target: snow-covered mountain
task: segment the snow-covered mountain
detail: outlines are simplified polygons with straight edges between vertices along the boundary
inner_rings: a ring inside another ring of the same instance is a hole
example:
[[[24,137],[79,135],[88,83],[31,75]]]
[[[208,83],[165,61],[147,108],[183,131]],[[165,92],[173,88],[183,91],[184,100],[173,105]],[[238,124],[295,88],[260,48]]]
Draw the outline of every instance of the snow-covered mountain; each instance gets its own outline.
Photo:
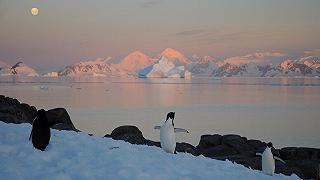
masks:
[[[112,58],[83,61],[66,67],[58,72],[51,72],[45,75],[50,77],[61,76],[126,76],[153,77],[180,77],[213,76],[222,77],[239,76],[262,77],[297,76],[320,76],[320,58],[316,56],[309,56],[294,60],[289,59],[285,60],[287,55],[279,52],[265,52],[249,54],[242,56],[238,56],[227,58],[224,60],[218,60],[209,56],[200,57],[194,54],[190,59],[177,50],[170,48],[166,48],[160,55],[158,58],[151,58],[139,51],[132,52],[128,55],[118,64],[113,64],[108,61]],[[4,72],[4,71],[0,69],[0,74]]]
[[[115,64],[114,66],[118,69],[129,72],[135,72],[144,68],[145,68],[150,65],[153,64],[153,61],[146,55],[139,51],[134,51],[125,57],[119,64]]]
[[[32,68],[28,66],[22,62],[19,62],[17,63],[13,66],[12,66],[10,70],[11,70],[11,74],[15,75],[26,76],[39,76],[39,74]]]
[[[154,64],[147,67],[143,69],[138,72],[139,77],[158,78],[189,78],[191,77],[191,73],[187,70],[186,70],[185,66],[181,65],[182,66],[177,66],[174,62],[168,59],[164,56],[162,56],[159,61],[158,61]]]
[[[8,64],[2,61],[0,61],[0,75],[7,74],[11,74],[9,72],[11,71],[9,71],[11,66]]]
[[[119,70],[112,65],[109,61],[111,59],[110,57],[106,59],[99,58],[95,60],[84,61],[68,66],[67,66],[63,69],[57,72],[51,72],[46,75],[49,76],[104,76],[111,75],[120,74],[120,70]]]
[[[10,65],[8,63],[1,61],[0,62],[0,67],[1,69],[5,69],[10,68]]]
[[[0,75],[7,76],[13,75],[22,76],[30,76],[34,77],[35,76],[39,76],[39,74],[32,68],[28,66],[22,62],[19,62],[12,66],[4,62],[0,62]]]
[[[219,77],[223,77],[238,76],[242,76],[245,71],[245,65],[243,65],[239,66],[228,63],[225,63],[213,71],[212,76]]]
[[[277,66],[271,63],[267,64],[265,63],[260,63],[235,64],[225,63],[221,65],[213,71],[212,76],[222,77],[239,76],[265,77],[281,77],[310,76],[320,76],[320,58],[311,56],[313,57],[304,57],[300,59],[296,60],[287,60],[281,61]]]
[[[184,55],[180,52],[172,48],[167,48],[161,53],[161,57],[164,57],[170,61],[172,61],[174,64],[178,66],[181,65],[191,64],[193,62],[191,61]]]
[[[67,66],[61,70],[57,72],[48,72],[45,76],[55,77],[56,76],[90,76],[94,77],[117,76],[126,76],[134,74],[138,71],[154,63],[151,58],[139,51],[134,51],[136,52],[131,53],[124,58],[119,64],[114,64],[110,63],[111,57],[105,59],[99,58],[95,60],[83,61]]]
[[[319,73],[320,71],[320,57],[314,56],[306,56],[308,57],[304,57],[299,60],[299,62],[300,62],[313,69],[318,71]]]
[[[217,60],[214,58],[209,56],[205,56],[200,58],[200,57],[194,55],[193,58],[193,62],[192,64],[187,66],[190,72],[195,76],[208,76],[212,74],[213,72],[217,67]]]
[[[285,60],[279,64],[277,68],[278,68],[281,73],[290,76],[299,76],[304,75],[302,76],[311,75],[313,74],[313,69],[305,64],[298,61],[290,60]]]
[[[276,60],[278,61],[282,59],[287,55],[282,53],[276,52],[258,52],[256,53],[249,54],[242,56],[238,56],[227,58],[222,62],[227,63],[234,65],[255,64],[263,64],[272,63],[272,61]]]

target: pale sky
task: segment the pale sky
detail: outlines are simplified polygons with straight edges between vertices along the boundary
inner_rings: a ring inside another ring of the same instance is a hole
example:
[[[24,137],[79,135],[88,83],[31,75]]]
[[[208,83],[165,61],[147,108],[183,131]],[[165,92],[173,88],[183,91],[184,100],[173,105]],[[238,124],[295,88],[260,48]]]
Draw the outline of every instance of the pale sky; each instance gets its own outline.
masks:
[[[132,51],[139,50],[150,56],[158,55],[166,47],[176,48],[187,56],[194,54],[224,58],[243,55],[256,52],[279,52],[291,54],[297,54],[309,50],[320,48],[320,0],[0,0],[0,60],[13,64],[17,61],[22,61],[29,65],[39,69],[56,68],[71,64],[78,61],[111,56],[119,60]],[[30,12],[32,7],[40,8],[38,16],[32,16]]]

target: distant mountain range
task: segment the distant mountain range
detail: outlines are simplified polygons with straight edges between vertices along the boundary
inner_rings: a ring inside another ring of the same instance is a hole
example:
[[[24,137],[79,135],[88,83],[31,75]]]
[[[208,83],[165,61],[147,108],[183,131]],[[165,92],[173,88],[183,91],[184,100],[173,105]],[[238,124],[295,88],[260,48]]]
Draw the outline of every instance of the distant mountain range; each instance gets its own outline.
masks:
[[[298,60],[285,60],[276,65],[269,63],[257,63],[239,64],[237,65],[229,63],[228,62],[223,64],[217,68],[212,71],[212,76],[220,77],[243,76],[248,77],[246,76],[255,77],[283,77],[308,76],[312,77],[313,76],[320,76],[320,57],[310,56],[309,57],[305,57]]]
[[[100,58],[95,60],[83,61],[65,67],[58,71],[54,71],[41,75],[49,77],[70,76],[91,76],[95,77],[122,76],[135,76],[145,78],[153,78],[157,77],[166,78],[172,77],[179,78],[187,78],[199,76],[214,77],[230,77],[234,76],[255,77],[280,77],[285,76],[289,77],[304,76],[320,76],[320,57],[316,56],[309,56],[298,59],[286,59],[286,55],[281,53],[272,53],[270,52],[256,53],[238,57],[231,57],[221,61],[209,56],[198,57],[196,54],[189,58],[173,48],[167,48],[155,58],[152,58],[139,51],[132,52],[123,59],[119,64],[110,63],[111,57],[104,59]],[[21,62],[11,65],[0,61],[0,75],[5,76],[11,75],[26,76],[39,76],[39,74],[32,68]],[[280,59],[275,64],[273,58]]]
[[[39,74],[32,68],[28,66],[22,62],[17,62],[16,64],[12,65],[10,65],[4,62],[0,61],[0,76],[18,75],[19,76],[39,76]]]

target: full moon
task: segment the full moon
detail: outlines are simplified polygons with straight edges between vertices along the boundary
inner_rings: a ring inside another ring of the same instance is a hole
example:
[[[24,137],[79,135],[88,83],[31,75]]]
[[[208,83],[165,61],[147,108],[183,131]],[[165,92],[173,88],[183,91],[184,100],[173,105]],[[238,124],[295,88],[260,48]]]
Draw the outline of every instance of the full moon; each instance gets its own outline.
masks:
[[[39,9],[34,7],[34,8],[31,9],[31,13],[34,17],[35,16],[39,13]]]

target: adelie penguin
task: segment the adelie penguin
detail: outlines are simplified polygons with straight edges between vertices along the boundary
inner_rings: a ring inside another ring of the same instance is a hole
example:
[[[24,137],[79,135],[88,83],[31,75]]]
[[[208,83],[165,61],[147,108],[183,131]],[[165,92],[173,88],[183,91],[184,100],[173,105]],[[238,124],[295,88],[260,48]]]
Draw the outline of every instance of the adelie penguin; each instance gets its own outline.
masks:
[[[175,128],[174,126],[174,122],[175,112],[169,112],[167,115],[165,123],[161,126],[155,126],[154,129],[160,129],[160,138],[161,148],[165,151],[169,153],[177,153],[175,152],[176,142],[176,132],[183,132],[190,133],[186,130],[181,128]]]
[[[32,130],[30,134],[29,141],[32,140],[32,143],[34,147],[42,151],[44,151],[49,143],[50,139],[50,126],[47,119],[45,110],[44,109],[40,109],[39,111],[38,109],[37,115],[33,122],[32,126]]]
[[[273,176],[275,171],[275,160],[278,160],[284,163],[286,163],[283,160],[278,157],[273,155],[271,149],[273,146],[271,142],[269,142],[266,148],[262,154],[260,153],[256,153],[256,155],[258,155],[262,156],[262,170],[265,174]]]

